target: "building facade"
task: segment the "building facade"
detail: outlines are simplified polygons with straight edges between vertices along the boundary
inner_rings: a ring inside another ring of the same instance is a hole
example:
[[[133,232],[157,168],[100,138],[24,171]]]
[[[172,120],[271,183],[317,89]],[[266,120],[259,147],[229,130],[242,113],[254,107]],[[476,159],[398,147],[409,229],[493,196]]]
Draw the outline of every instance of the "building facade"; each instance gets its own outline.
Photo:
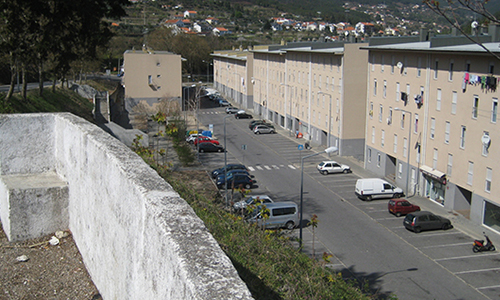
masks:
[[[500,163],[495,155],[500,149],[495,140],[499,132],[497,121],[498,102],[497,79],[500,74],[500,62],[495,56],[463,37],[455,36],[429,37],[422,33],[419,37],[389,38],[372,38],[368,47],[363,48],[369,51],[368,82],[366,100],[366,142],[365,167],[381,176],[390,178],[406,190],[407,196],[418,194],[465,215],[475,222],[500,231],[500,200],[493,196],[500,190],[491,183],[499,176]],[[476,37],[490,51],[500,55],[498,27],[491,26],[488,34]]]

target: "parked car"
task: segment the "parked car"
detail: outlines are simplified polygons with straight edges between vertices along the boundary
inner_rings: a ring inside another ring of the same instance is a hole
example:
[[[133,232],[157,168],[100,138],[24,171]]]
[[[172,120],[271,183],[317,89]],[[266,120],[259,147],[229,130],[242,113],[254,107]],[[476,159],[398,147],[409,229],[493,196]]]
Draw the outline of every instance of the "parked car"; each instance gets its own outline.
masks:
[[[230,106],[225,109],[225,110],[227,114],[234,114],[238,112],[239,110],[239,108],[234,107]]]
[[[255,126],[260,125],[265,125],[274,129],[276,128],[271,123],[264,120],[254,120],[249,123],[249,129],[253,131],[255,127]]]
[[[201,133],[197,133],[195,134],[191,134],[186,138],[186,142],[187,142],[191,144],[193,144],[196,138],[198,137],[202,137],[203,135]]]
[[[413,231],[416,233],[418,233],[424,230],[442,229],[445,230],[452,228],[451,222],[449,219],[439,216],[427,211],[418,211],[407,214],[403,222],[406,229]]]
[[[204,143],[200,143],[198,146],[198,150],[200,153],[207,152],[224,152],[224,148],[222,145],[218,144],[210,143],[206,142]]]
[[[256,177],[255,176],[250,174],[250,173],[248,170],[244,169],[232,169],[234,170],[229,170],[225,172],[224,171],[216,177],[218,182],[218,180],[222,180],[226,177],[224,176],[229,176],[232,174],[244,174],[249,176],[252,178]]]
[[[245,170],[249,171],[248,170],[244,165],[240,164],[227,164],[227,171],[238,169]],[[217,176],[224,173],[225,167],[221,167],[221,168],[216,169],[211,172],[212,179],[218,178],[217,177]]]
[[[231,105],[227,100],[221,99],[219,101],[219,106],[229,106]]]
[[[233,204],[233,206],[234,210],[238,211],[246,209],[248,206],[261,203],[272,203],[274,202],[269,196],[265,195],[256,195],[252,196],[237,202]]]
[[[289,201],[290,202],[281,202],[267,203],[259,207],[262,209],[257,209],[250,214],[246,219],[247,222],[268,228],[286,228],[291,230],[296,227],[299,223],[299,216],[297,204],[293,202]]]
[[[400,198],[405,196],[401,188],[396,187],[384,180],[379,178],[365,178],[356,180],[355,193],[360,199],[370,201],[377,198]]]
[[[220,189],[224,188],[226,185],[226,180],[227,182],[227,187],[230,188],[236,188],[242,186],[246,189],[250,189],[257,182],[248,175],[235,173],[237,174],[232,174],[225,179],[218,180],[216,183],[217,187]]]
[[[324,161],[317,165],[318,170],[321,174],[326,175],[332,173],[350,173],[351,171],[350,167],[347,165],[341,164],[335,161]]]
[[[420,207],[416,205],[411,204],[408,200],[404,199],[390,199],[388,203],[388,211],[393,214],[394,214],[398,217],[402,216],[400,215],[405,215],[416,211],[420,211]]]
[[[220,144],[219,141],[216,140],[212,138],[204,136],[200,136],[202,137],[199,137],[194,140],[194,144],[195,146],[202,143],[209,142],[218,145]]]
[[[276,133],[275,129],[266,125],[256,125],[253,130],[254,134],[269,133]]]
[[[235,118],[238,119],[246,119],[250,118],[250,119],[254,117],[252,115],[245,112],[239,112],[235,114]]]

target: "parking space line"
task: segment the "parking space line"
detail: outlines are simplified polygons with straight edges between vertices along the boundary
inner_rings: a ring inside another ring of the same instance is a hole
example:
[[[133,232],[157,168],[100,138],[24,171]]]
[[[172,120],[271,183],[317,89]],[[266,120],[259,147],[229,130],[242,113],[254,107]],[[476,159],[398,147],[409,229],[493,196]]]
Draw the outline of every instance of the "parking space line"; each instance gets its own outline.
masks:
[[[421,234],[415,235],[415,237],[422,237],[426,238],[430,236],[434,237],[436,236],[447,235],[458,234],[462,234],[462,233],[458,231],[456,231],[452,232],[437,233]]]
[[[454,246],[471,245],[473,244],[470,242],[466,242],[468,243],[464,243],[448,244],[440,245],[436,245],[421,247],[422,249],[435,248],[443,247]]]
[[[447,258],[435,259],[435,261],[439,261],[452,260],[468,258],[480,258],[485,256],[500,255],[500,253],[493,253],[489,254],[473,255],[465,256],[453,257]]]
[[[475,273],[480,272],[484,272],[491,271],[500,270],[500,268],[491,268],[489,269],[482,269],[474,270],[464,271],[456,272],[452,273],[457,275],[460,274]]]
[[[500,286],[500,285],[495,285],[497,286],[489,286],[481,287],[477,287],[477,289],[486,289],[499,288]]]
[[[387,209],[383,210],[379,210],[369,211],[372,212],[387,212]]]
[[[392,217],[393,218],[388,217],[390,218],[375,218],[374,220],[378,221],[389,220],[393,220],[396,218]]]
[[[292,169],[297,169],[292,165],[288,165],[288,167]]]
[[[256,170],[252,167],[247,167],[250,171],[254,171]]]

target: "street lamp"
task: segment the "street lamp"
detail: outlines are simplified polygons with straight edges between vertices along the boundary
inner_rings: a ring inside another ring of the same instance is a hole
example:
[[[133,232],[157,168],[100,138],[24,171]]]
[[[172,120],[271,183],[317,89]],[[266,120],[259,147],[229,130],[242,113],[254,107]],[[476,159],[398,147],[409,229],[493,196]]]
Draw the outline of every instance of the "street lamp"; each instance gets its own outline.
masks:
[[[338,150],[338,148],[336,147],[330,147],[324,150],[324,151],[305,156],[301,158],[301,173],[300,194],[300,211],[299,232],[299,243],[300,249],[302,246],[302,230],[303,210],[303,179],[304,159],[325,153],[330,154]]]
[[[407,150],[408,151],[407,158],[407,167],[406,186],[406,195],[408,198],[409,194],[409,188],[410,160],[410,155],[411,135],[412,113],[409,111],[396,107],[393,109],[396,111],[401,111],[402,113],[406,113],[410,114],[409,124],[408,129],[409,127],[409,132]]]
[[[226,118],[230,117],[233,115],[228,115],[223,118],[224,126],[224,169],[225,187],[225,196],[226,208],[228,205],[228,199],[227,180],[227,153],[226,126]]]
[[[323,91],[319,91],[318,94],[321,94],[330,96],[329,109],[329,116],[328,125],[327,142],[327,147],[330,147],[331,131],[331,114],[332,98],[331,94],[322,92]]]

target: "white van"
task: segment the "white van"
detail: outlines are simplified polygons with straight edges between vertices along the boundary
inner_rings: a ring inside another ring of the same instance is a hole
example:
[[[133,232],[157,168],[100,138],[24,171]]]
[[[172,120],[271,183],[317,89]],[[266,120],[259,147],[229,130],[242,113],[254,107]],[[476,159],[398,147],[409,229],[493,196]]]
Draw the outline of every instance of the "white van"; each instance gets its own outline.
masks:
[[[364,179],[358,179],[356,183],[355,189],[355,193],[360,199],[365,200],[371,201],[372,199],[383,198],[396,198],[405,197],[402,189],[394,186],[386,181],[382,179],[378,178],[366,178]]]
[[[292,229],[299,225],[299,216],[298,207],[296,203],[290,201],[288,202],[282,202],[266,203],[261,206],[250,214],[246,220],[250,223],[255,223],[259,226],[263,226],[266,228],[283,228]],[[263,218],[263,216],[267,216],[267,218]]]

